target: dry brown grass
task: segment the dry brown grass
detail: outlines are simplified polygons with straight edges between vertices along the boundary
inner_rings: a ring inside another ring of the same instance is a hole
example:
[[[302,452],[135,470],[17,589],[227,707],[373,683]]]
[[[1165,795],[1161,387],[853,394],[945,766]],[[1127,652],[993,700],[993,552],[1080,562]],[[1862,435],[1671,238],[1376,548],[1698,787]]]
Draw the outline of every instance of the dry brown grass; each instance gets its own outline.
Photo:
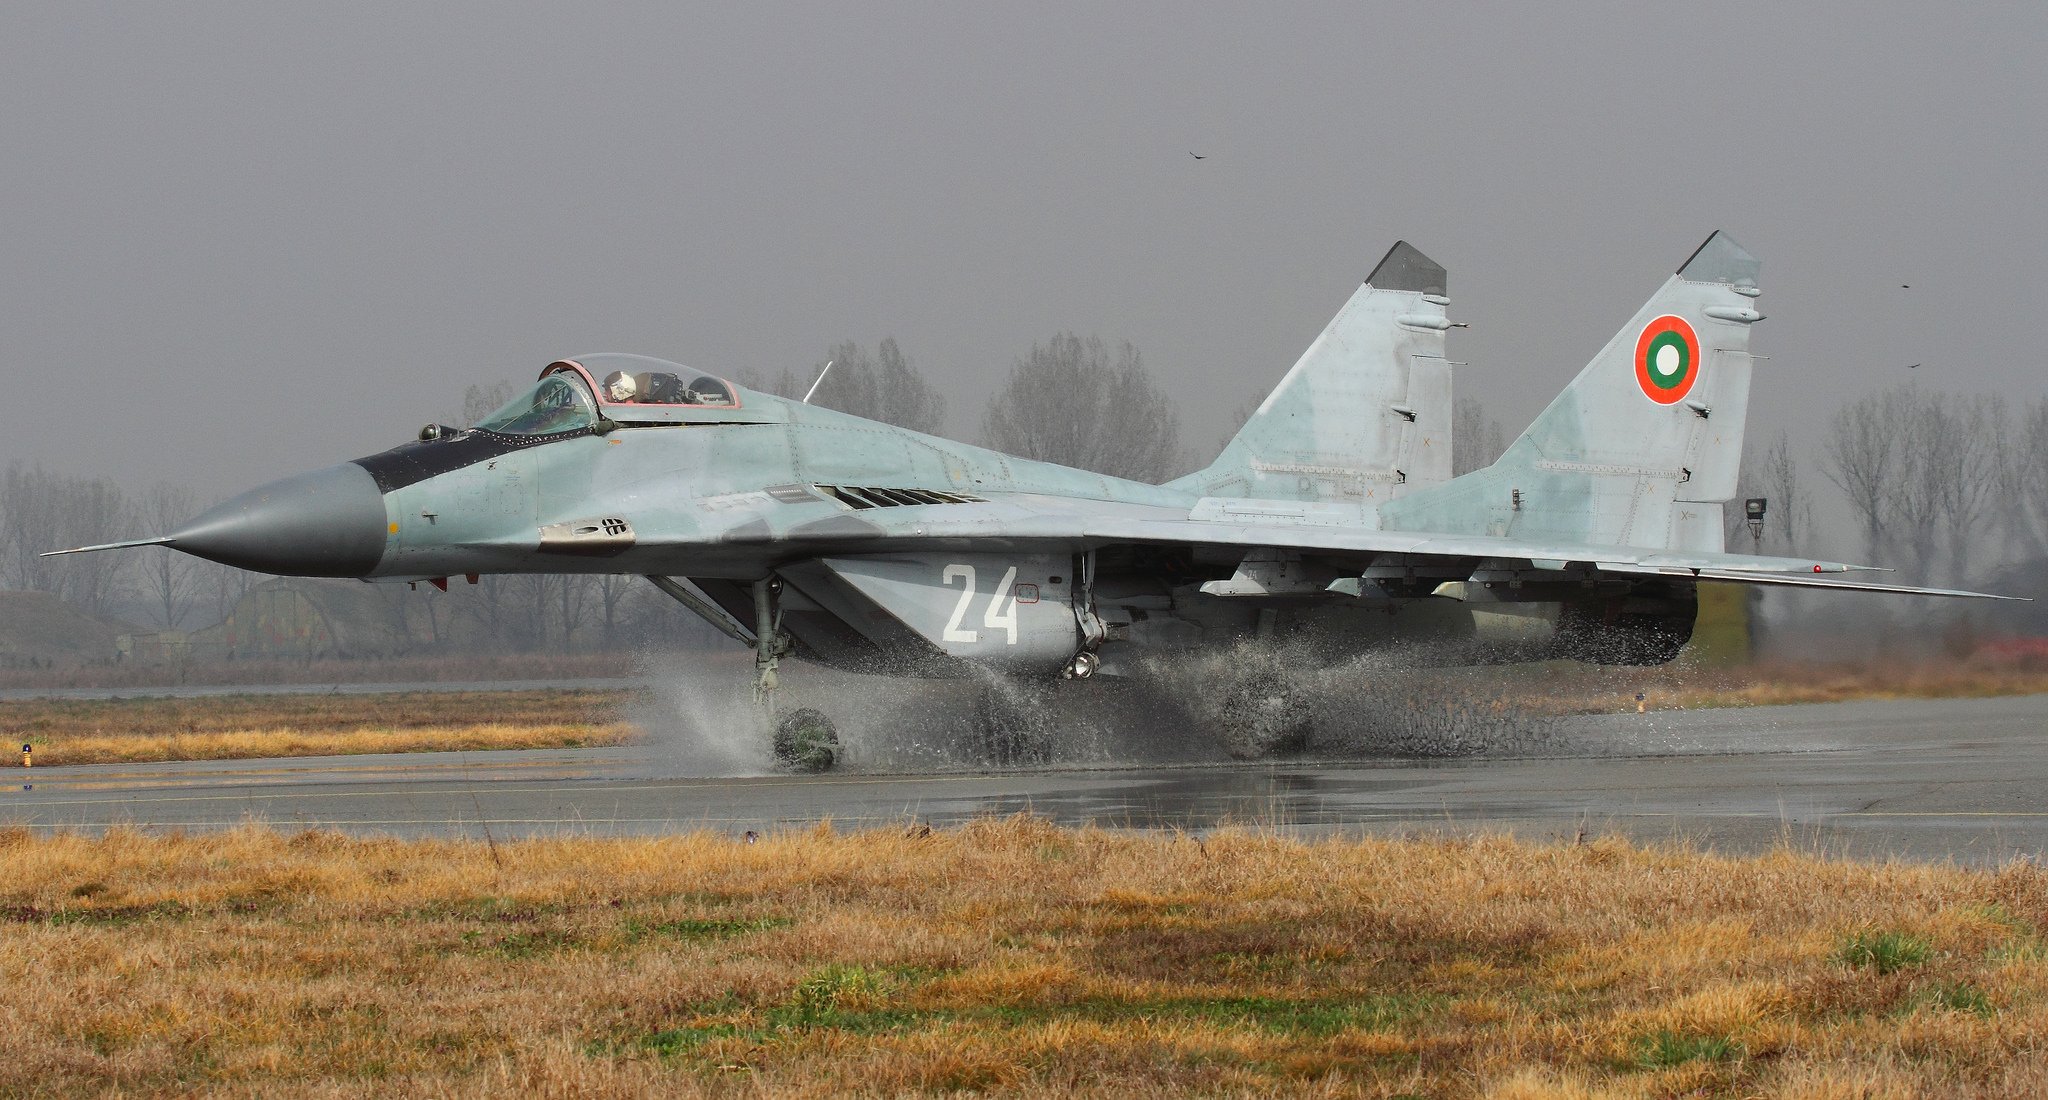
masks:
[[[1564,661],[1517,667],[1501,672],[1503,696],[1529,714],[1609,713],[1635,709],[1635,693],[1642,692],[1649,710],[1837,702],[1857,699],[1968,698],[2048,693],[2048,669],[1939,659],[1923,661],[1804,662],[1777,660],[1728,667],[1701,667],[1682,662],[1654,668],[1605,668]],[[1424,676],[1455,677],[1464,673],[1422,673]]]
[[[1610,841],[1554,847],[1500,839],[1299,841],[1252,833],[1191,837],[1074,832],[1018,818],[933,834],[811,831],[746,844],[714,834],[639,840],[408,842],[246,829],[201,837],[0,835],[1,1093],[321,1095],[893,1095],[935,1093],[1569,1097],[2038,1095],[2048,1090],[2047,873],[2028,865],[1989,871],[1830,862],[1790,852],[1739,860]]]
[[[623,691],[549,691],[348,695],[228,696],[189,699],[37,700],[0,704],[0,747],[18,751],[22,743],[32,744],[37,765],[426,751],[562,747],[622,743],[633,733],[617,716]]]
[[[97,688],[210,685],[390,683],[585,679],[619,677],[623,659],[630,671],[630,662],[617,653],[523,654],[365,659],[251,659],[214,663],[185,662],[104,664],[66,664],[44,669],[0,669],[0,688]]]

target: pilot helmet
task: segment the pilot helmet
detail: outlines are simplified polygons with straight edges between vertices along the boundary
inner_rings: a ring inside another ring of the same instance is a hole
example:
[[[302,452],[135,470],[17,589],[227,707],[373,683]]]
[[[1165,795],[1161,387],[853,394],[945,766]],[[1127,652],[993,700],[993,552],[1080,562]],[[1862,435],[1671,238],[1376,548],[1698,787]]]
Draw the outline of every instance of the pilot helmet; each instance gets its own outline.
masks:
[[[603,392],[607,400],[614,403],[632,402],[637,392],[636,382],[632,374],[622,371],[613,371],[604,378],[602,385]]]

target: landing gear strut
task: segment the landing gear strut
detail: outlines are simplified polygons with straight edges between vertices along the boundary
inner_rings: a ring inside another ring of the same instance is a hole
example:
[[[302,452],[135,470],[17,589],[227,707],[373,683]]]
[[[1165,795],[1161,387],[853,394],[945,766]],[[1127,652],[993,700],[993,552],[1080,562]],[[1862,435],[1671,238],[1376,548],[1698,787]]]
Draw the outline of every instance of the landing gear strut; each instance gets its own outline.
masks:
[[[772,746],[778,764],[792,771],[821,772],[835,764],[840,745],[835,726],[825,714],[815,708],[805,707],[794,710],[775,721]],[[752,590],[755,615],[754,641],[756,674],[754,696],[771,720],[775,720],[773,693],[778,686],[778,662],[790,653],[794,643],[781,627],[782,614],[779,602],[783,582],[772,578],[755,582]]]
[[[800,708],[776,721],[773,693],[778,685],[777,670],[781,659],[791,653],[794,641],[781,629],[781,580],[771,577],[752,583],[754,621],[751,637],[743,621],[719,607],[686,579],[651,574],[646,579],[726,636],[755,650],[754,698],[773,726],[772,745],[777,762],[788,770],[813,772],[829,769],[836,761],[840,743],[832,721],[815,708]]]

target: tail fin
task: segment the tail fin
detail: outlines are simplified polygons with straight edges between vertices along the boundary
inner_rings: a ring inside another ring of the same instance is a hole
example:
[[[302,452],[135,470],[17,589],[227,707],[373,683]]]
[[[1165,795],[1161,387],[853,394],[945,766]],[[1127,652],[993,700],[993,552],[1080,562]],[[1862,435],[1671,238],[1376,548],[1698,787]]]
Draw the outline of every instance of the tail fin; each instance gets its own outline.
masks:
[[[1390,529],[1502,535],[1567,542],[1705,551],[1723,550],[1722,504],[1734,496],[1742,449],[1751,371],[1749,327],[1762,317],[1754,308],[1758,262],[1725,234],[1711,235],[1492,466],[1406,497],[1381,510],[1382,525]]]
[[[1396,244],[1209,467],[1168,484],[1206,496],[1383,503],[1412,488],[1447,481],[1451,473],[1451,378],[1445,352],[1446,271],[1404,241]]]

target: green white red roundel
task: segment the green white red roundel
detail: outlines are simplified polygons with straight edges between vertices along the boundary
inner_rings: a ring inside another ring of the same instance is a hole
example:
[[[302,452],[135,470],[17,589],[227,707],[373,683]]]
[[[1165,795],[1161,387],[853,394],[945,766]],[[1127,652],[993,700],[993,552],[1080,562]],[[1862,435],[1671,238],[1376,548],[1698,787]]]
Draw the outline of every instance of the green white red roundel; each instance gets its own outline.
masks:
[[[1696,332],[1686,320],[1674,315],[1663,315],[1652,320],[1642,331],[1637,342],[1635,354],[1635,372],[1640,388],[1652,401],[1666,405],[1675,404],[1689,393],[1698,378],[1700,367],[1700,345]]]

